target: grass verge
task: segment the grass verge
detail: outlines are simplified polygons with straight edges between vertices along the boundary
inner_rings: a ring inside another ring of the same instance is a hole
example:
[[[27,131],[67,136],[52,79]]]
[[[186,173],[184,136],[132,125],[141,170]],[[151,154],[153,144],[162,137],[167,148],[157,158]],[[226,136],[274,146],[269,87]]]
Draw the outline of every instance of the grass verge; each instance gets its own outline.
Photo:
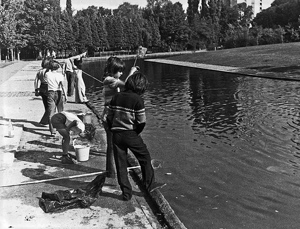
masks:
[[[174,56],[168,57],[166,59],[174,60],[178,61],[198,63],[207,64],[237,67],[241,67],[258,71],[273,72],[277,72],[296,71],[300,74],[300,42],[294,42],[296,43],[276,44],[270,45],[252,46],[240,48],[219,50],[215,51],[202,52],[198,53]]]

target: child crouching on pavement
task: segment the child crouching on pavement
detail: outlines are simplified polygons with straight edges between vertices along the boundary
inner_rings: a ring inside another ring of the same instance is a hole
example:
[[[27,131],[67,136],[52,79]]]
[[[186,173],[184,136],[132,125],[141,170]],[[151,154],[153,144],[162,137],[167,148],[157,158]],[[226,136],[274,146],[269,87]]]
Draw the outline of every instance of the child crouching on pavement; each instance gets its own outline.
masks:
[[[125,83],[125,91],[116,94],[112,99],[109,105],[108,109],[107,122],[113,134],[113,144],[114,156],[116,165],[118,182],[122,191],[122,196],[125,201],[132,199],[132,188],[128,178],[127,165],[127,157],[128,149],[135,155],[141,167],[143,182],[147,191],[151,192],[158,188],[160,188],[166,184],[155,183],[154,170],[151,163],[151,157],[146,145],[143,140],[140,134],[144,129],[146,121],[146,117],[144,103],[143,99],[139,96],[145,92],[148,82],[146,76],[137,71],[130,76],[129,76]]]
[[[85,138],[91,139],[94,135],[94,133],[95,129],[89,133],[85,132],[85,125],[77,116],[77,115],[67,112],[63,111],[52,116],[51,121],[53,127],[57,129],[57,130],[63,138],[62,141],[62,146],[63,154],[61,160],[62,164],[74,164],[75,162],[68,153],[69,146],[70,142],[70,132],[71,130],[74,134],[78,134],[80,137]]]

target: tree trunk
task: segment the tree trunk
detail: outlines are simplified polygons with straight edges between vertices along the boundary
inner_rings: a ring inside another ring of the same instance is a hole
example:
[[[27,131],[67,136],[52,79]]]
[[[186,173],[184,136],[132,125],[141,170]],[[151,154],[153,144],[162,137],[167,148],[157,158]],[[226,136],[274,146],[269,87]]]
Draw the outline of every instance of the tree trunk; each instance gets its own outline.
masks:
[[[12,48],[10,49],[11,55],[11,60],[14,61],[14,49]]]
[[[41,60],[43,56],[42,55],[42,51],[39,51],[38,58],[37,59],[41,58]]]
[[[20,50],[17,49],[16,51],[17,53],[17,61],[20,61]]]

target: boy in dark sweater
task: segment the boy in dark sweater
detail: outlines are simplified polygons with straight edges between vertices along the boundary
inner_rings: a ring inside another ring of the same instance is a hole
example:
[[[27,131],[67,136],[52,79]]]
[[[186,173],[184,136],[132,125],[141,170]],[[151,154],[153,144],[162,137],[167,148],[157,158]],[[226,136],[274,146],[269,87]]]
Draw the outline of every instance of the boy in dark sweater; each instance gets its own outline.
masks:
[[[132,188],[128,178],[127,169],[127,158],[128,148],[133,153],[139,162],[141,168],[143,180],[146,189],[150,192],[165,185],[166,184],[156,183],[155,181],[153,168],[151,164],[151,157],[146,145],[140,135],[145,126],[146,120],[144,101],[140,96],[145,92],[148,82],[146,77],[142,73],[137,71],[128,78],[125,83],[125,90],[115,95],[112,99],[109,105],[107,119],[108,124],[113,134],[113,142],[114,156],[116,165],[118,181],[123,195],[123,200],[130,200],[132,196]]]

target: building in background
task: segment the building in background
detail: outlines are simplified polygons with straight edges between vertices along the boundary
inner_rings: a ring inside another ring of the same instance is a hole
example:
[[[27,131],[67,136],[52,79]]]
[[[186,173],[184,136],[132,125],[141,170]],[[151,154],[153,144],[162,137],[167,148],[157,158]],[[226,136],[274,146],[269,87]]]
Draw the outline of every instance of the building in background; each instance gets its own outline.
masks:
[[[253,12],[253,16],[255,17],[257,13],[258,13],[265,9],[270,7],[273,0],[223,0],[226,5],[232,7],[238,4],[242,3],[246,3],[248,7],[249,6],[252,6]]]
[[[237,0],[224,0],[224,3],[228,6],[232,7],[236,5],[237,5]]]
[[[258,13],[265,9],[270,7],[271,3],[274,0],[237,0],[237,3],[241,3],[245,2],[247,5],[252,6],[253,12],[253,16],[255,17],[257,13]]]

